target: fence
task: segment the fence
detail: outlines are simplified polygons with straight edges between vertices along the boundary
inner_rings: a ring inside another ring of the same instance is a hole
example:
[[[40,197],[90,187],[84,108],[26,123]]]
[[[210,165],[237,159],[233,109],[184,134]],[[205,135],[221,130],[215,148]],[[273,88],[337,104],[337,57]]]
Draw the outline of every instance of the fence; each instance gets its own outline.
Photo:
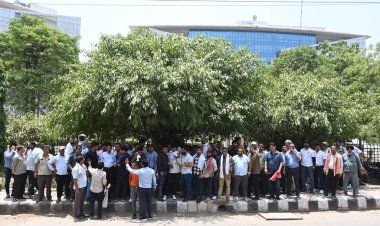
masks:
[[[371,162],[380,162],[380,143],[373,144],[365,142],[366,141],[359,140],[358,142],[358,146],[364,153],[364,158]]]

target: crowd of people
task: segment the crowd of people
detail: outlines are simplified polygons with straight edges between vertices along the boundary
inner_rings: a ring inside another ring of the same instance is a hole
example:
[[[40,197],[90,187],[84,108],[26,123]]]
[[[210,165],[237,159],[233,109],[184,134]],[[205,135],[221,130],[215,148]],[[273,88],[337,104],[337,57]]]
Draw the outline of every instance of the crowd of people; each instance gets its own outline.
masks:
[[[265,144],[259,144],[254,141],[245,146],[239,137],[234,138],[231,147],[223,147],[220,142],[214,144],[203,141],[201,145],[158,146],[152,145],[145,146],[145,140],[133,145],[126,143],[100,143],[88,139],[82,133],[78,138],[78,142],[71,142],[58,150],[58,154],[54,156],[49,153],[49,146],[37,146],[36,142],[29,142],[26,147],[12,143],[4,153],[6,181],[5,185],[7,198],[13,197],[14,201],[27,198],[36,198],[37,203],[45,199],[52,202],[51,190],[53,177],[57,186],[57,203],[63,198],[69,201],[74,201],[74,217],[84,218],[83,202],[87,199],[90,203],[90,216],[94,218],[94,205],[97,200],[97,218],[102,218],[102,205],[106,190],[109,198],[132,203],[132,218],[136,218],[136,202],[139,201],[139,212],[141,221],[152,217],[151,203],[154,196],[160,201],[164,201],[171,197],[175,201],[180,193],[183,201],[194,200],[198,202],[219,199],[230,201],[266,198],[279,199],[281,194],[298,198],[301,192],[318,193],[327,197],[330,192],[332,199],[336,197],[337,188],[341,187],[347,196],[348,186],[352,187],[354,197],[359,193],[359,175],[366,172],[361,163],[364,154],[349,141],[345,142],[337,141],[332,147],[326,142],[315,144],[312,150],[309,141],[305,140],[299,152],[289,139],[278,148],[275,143],[269,143],[267,151]],[[12,176],[14,180],[11,194],[10,184]],[[38,195],[34,197],[36,190]]]

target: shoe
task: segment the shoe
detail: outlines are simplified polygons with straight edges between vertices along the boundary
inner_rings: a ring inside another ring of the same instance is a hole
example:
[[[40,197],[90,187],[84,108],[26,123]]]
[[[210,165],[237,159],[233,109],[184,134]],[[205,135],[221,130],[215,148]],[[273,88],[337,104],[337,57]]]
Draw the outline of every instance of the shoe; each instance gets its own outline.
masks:
[[[146,218],[140,218],[140,221],[145,222],[149,219]]]
[[[184,197],[183,202],[187,202],[188,200],[189,199],[185,198]]]
[[[322,194],[325,192],[322,190],[321,189],[319,193]]]
[[[236,202],[238,201],[237,197],[233,197],[233,201]]]
[[[271,199],[276,198],[274,197],[276,196],[272,195],[268,198]]]
[[[344,191],[344,195],[346,195],[347,197],[348,193],[347,191],[346,191]]]
[[[165,194],[162,199],[164,200],[162,201],[166,201],[167,197]]]
[[[254,196],[256,197],[252,198],[252,200],[260,200],[260,197],[258,196]]]
[[[280,200],[280,197],[278,196],[276,196],[276,200]]]
[[[149,219],[150,219],[154,218],[151,216],[146,217]]]
[[[216,200],[217,198],[218,197],[214,196],[213,195],[212,200]]]
[[[38,203],[42,201],[42,200],[39,199],[35,202]]]
[[[10,198],[10,195],[8,194],[7,193],[6,198]]]
[[[208,196],[205,200],[206,202],[210,201],[210,198]]]
[[[336,199],[336,195],[332,195],[332,198],[335,199]]]
[[[296,199],[300,199],[300,195],[298,193],[296,196]]]
[[[200,203],[202,200],[203,199],[199,198],[195,201],[198,203]]]
[[[56,202],[56,203],[60,203],[61,202],[61,198],[58,198]]]
[[[19,200],[17,198],[12,198],[14,199],[11,201],[16,202]]]
[[[133,214],[132,217],[132,219],[136,219],[136,214]]]
[[[130,198],[128,202],[131,203],[132,201]]]
[[[177,199],[175,195],[173,195],[173,200],[176,200]]]

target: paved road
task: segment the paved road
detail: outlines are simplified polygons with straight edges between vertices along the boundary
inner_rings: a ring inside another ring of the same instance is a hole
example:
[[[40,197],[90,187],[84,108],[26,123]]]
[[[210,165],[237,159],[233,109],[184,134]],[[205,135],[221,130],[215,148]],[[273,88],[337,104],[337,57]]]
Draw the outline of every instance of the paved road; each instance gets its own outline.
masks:
[[[166,225],[175,226],[182,226],[189,225],[193,226],[204,225],[233,226],[258,225],[269,225],[274,226],[279,225],[283,226],[290,225],[298,225],[317,226],[330,225],[338,226],[342,225],[365,226],[380,226],[380,210],[362,212],[358,211],[350,212],[336,212],[332,211],[326,212],[300,213],[295,213],[299,216],[303,217],[303,220],[277,221],[267,221],[256,214],[233,215],[231,214],[219,214],[211,216],[202,215],[198,216],[181,216],[172,214],[156,216],[153,220],[142,223],[139,221],[133,221],[129,218],[125,217],[112,217],[108,216],[103,220],[87,220],[79,222],[75,222],[71,216],[63,215],[48,215],[40,216],[29,214],[25,214],[13,216],[7,215],[0,215],[0,225],[4,225],[43,226],[69,226],[73,225],[78,226],[84,225],[99,226],[132,225],[157,225],[162,226]]]

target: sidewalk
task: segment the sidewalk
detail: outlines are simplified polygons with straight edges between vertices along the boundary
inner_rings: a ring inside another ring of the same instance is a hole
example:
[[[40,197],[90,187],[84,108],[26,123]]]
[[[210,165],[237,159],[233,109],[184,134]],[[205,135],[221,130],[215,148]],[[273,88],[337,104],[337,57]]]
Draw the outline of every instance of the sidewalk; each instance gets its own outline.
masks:
[[[343,191],[337,191],[337,199],[327,198],[320,194],[301,194],[300,199],[292,198],[287,198],[281,194],[281,200],[274,200],[263,198],[257,201],[236,201],[216,200],[204,201],[198,204],[194,201],[182,202],[181,198],[176,201],[169,198],[166,202],[153,201],[153,212],[160,213],[198,214],[210,214],[223,212],[234,213],[278,212],[297,212],[334,211],[363,210],[380,209],[380,185],[366,185],[361,187],[359,194],[356,198],[352,197],[350,189],[348,196],[343,195]],[[43,201],[37,204],[33,199],[28,199],[21,201],[14,202],[10,199],[5,199],[5,191],[3,190],[0,195],[0,214],[8,214],[31,213],[36,214],[63,213],[72,214],[73,208],[73,202],[63,200],[61,203],[56,203],[55,191],[52,192],[53,202]],[[131,204],[127,202],[113,201],[109,205],[104,211],[111,212],[116,215],[124,215],[131,212]],[[85,211],[89,210],[89,203],[85,202]]]

